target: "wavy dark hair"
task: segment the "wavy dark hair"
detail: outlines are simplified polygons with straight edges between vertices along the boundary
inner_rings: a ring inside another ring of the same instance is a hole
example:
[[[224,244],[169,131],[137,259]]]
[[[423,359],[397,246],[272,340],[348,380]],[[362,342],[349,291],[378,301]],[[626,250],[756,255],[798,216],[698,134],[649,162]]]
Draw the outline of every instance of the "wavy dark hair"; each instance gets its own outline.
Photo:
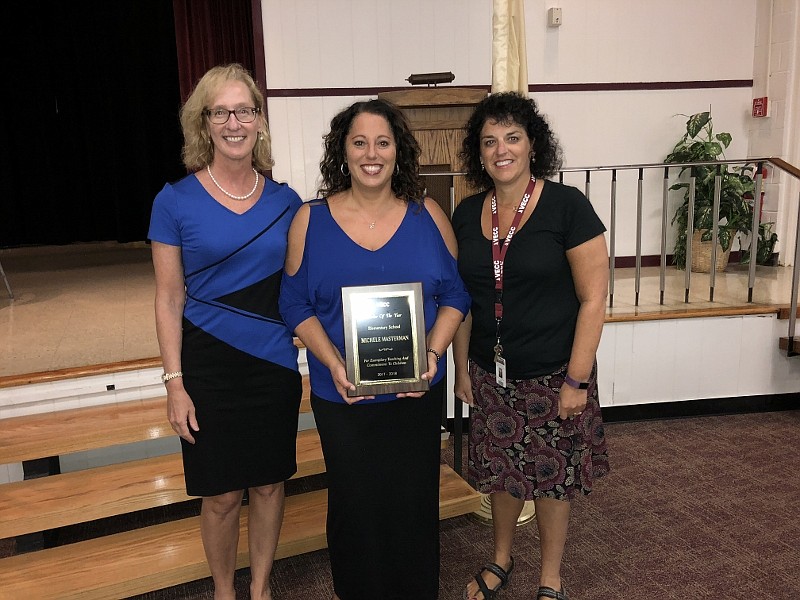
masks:
[[[524,128],[532,144],[534,157],[531,161],[531,173],[538,178],[548,177],[557,173],[562,164],[562,152],[559,144],[546,119],[539,111],[535,101],[517,92],[499,92],[490,95],[477,104],[465,127],[465,135],[459,155],[467,182],[477,189],[488,189],[494,187],[492,179],[482,167],[480,157],[480,141],[481,131],[485,123],[490,120],[506,125],[514,123]]]
[[[417,141],[414,137],[406,118],[397,106],[385,100],[373,99],[374,100],[356,102],[340,112],[332,119],[330,132],[324,136],[324,153],[320,165],[322,183],[318,192],[323,198],[351,188],[352,183],[349,173],[345,175],[341,170],[346,161],[345,141],[356,116],[362,113],[368,113],[381,116],[386,119],[391,129],[396,147],[396,163],[399,171],[391,177],[391,188],[396,196],[410,202],[422,204],[425,187],[419,174],[419,158],[421,150]]]

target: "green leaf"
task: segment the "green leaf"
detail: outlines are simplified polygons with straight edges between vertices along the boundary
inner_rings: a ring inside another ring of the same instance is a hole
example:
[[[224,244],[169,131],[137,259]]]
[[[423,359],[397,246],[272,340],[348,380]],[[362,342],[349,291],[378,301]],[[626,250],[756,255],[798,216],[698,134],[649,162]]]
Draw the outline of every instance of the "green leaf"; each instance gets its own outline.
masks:
[[[701,141],[696,141],[690,145],[688,149],[693,161],[701,161],[706,159],[706,147],[705,142]]]
[[[723,152],[723,148],[719,143],[710,141],[704,143],[704,149],[709,158],[705,160],[716,160]]]
[[[687,134],[693,138],[697,136],[702,129],[710,120],[710,112],[701,112],[703,113],[698,113],[690,117],[686,124]]]
[[[745,193],[745,189],[743,183],[739,178],[735,177],[731,177],[726,179],[725,184],[729,191],[733,194],[737,196],[741,196]]]
[[[716,139],[721,142],[726,149],[730,144],[732,140],[732,136],[727,132],[716,134]]]

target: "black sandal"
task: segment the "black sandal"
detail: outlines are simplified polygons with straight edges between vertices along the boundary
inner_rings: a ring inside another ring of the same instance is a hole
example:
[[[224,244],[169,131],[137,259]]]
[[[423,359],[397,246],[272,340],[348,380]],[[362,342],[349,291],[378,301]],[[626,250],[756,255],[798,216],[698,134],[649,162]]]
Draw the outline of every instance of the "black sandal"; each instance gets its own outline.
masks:
[[[483,594],[484,600],[494,600],[499,590],[504,589],[508,584],[514,568],[514,560],[511,556],[511,563],[509,569],[505,570],[496,563],[487,563],[474,577],[475,580],[479,587],[479,591]],[[482,576],[483,571],[488,571],[495,575],[501,581],[498,585],[492,588],[488,588],[485,581]],[[468,600],[467,590],[464,590],[464,598]]]
[[[542,596],[556,600],[568,600],[568,596],[562,582],[561,591],[557,591],[552,588],[546,586],[542,586],[538,588],[537,593],[537,599]]]

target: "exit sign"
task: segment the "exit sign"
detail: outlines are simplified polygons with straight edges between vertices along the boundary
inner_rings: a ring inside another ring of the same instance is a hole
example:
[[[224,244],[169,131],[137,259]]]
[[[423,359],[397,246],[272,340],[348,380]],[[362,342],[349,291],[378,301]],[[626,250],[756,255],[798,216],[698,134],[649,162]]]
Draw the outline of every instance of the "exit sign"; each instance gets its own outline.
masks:
[[[766,97],[753,98],[752,111],[752,117],[768,117],[768,98]]]

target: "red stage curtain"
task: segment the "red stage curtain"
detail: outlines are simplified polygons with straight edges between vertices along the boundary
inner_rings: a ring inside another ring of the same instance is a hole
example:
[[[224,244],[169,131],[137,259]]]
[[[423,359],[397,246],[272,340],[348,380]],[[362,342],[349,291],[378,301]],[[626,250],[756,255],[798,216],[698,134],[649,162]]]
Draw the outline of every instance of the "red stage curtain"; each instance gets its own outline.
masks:
[[[254,4],[258,4],[258,12],[260,16],[260,0],[173,0],[181,98],[184,102],[197,81],[210,68],[217,65],[235,62],[240,63],[258,78],[260,74],[255,67],[255,59],[253,22]],[[259,44],[263,45],[263,41],[259,39]],[[260,21],[257,28],[261,29]],[[258,70],[263,72],[263,66]],[[263,86],[263,80],[258,82]]]

